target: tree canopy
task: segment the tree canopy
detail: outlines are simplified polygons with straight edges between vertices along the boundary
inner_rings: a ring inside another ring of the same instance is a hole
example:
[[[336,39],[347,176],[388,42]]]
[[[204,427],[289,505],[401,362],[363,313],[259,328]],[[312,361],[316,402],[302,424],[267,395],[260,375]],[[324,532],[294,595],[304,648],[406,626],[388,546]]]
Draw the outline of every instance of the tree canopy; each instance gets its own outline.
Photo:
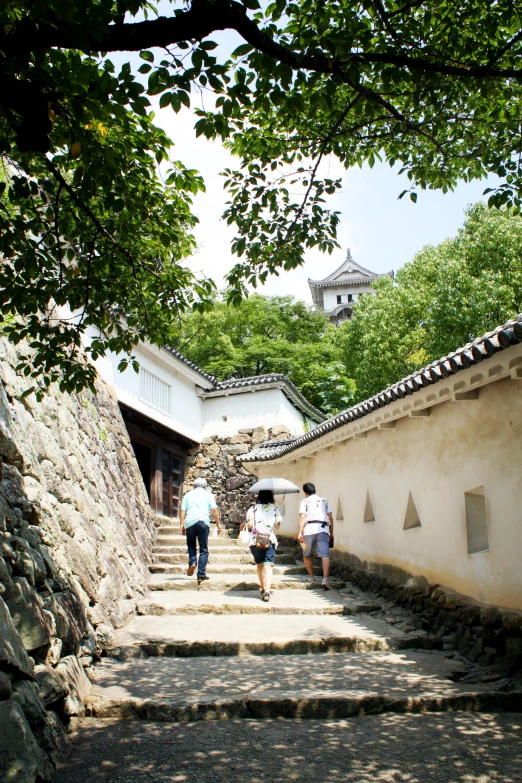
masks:
[[[186,315],[181,320],[181,327],[171,340],[171,344],[191,360],[220,380],[276,373],[285,374],[311,403],[328,415],[332,415],[348,407],[354,392],[354,384],[347,376],[336,345],[337,331],[322,314],[316,312],[302,301],[296,301],[292,296],[270,297],[254,294],[235,307],[229,307],[223,297],[217,297],[211,311]]]
[[[522,312],[522,218],[509,210],[488,209],[484,204],[477,204],[468,209],[465,223],[456,236],[435,247],[427,246],[397,272],[394,283],[389,277],[382,277],[374,285],[374,294],[359,301],[350,322],[340,327],[337,334],[339,351],[347,374],[356,381],[356,401],[369,397],[416,370],[465,344],[474,338]]]
[[[237,169],[227,172],[225,186],[229,196],[224,218],[237,229],[231,248],[238,258],[228,277],[230,301],[238,303],[247,289],[271,273],[301,265],[305,248],[334,249],[339,216],[324,201],[341,183],[322,174],[321,160],[333,154],[347,167],[381,159],[400,166],[411,178],[410,198],[423,188],[450,189],[458,182],[497,173],[501,179],[491,203],[520,206],[522,138],[520,120],[522,32],[517,0],[275,0],[260,6],[258,0],[197,0],[169,3],[170,14],[156,17],[157,3],[147,0],[38,0],[28,3],[11,0],[0,7],[0,150],[4,167],[4,194],[0,201],[1,311],[14,318],[3,325],[13,339],[27,335],[36,350],[35,369],[47,382],[61,375],[63,388],[76,388],[92,380],[92,368],[82,363],[78,352],[82,331],[91,325],[101,331],[92,347],[94,356],[108,349],[128,351],[146,333],[155,342],[184,308],[203,308],[213,288],[209,281],[197,282],[181,263],[193,249],[191,196],[204,186],[197,174],[178,163],[166,166],[172,144],[154,124],[151,98],[176,112],[191,103],[191,94],[213,92],[213,108],[197,108],[196,133],[223,140],[238,158]],[[244,41],[231,57],[221,57],[213,37],[224,29],[235,30]],[[114,52],[140,52],[143,63],[136,75],[127,63],[117,73],[109,56]],[[76,315],[71,321],[59,308],[66,305]]]

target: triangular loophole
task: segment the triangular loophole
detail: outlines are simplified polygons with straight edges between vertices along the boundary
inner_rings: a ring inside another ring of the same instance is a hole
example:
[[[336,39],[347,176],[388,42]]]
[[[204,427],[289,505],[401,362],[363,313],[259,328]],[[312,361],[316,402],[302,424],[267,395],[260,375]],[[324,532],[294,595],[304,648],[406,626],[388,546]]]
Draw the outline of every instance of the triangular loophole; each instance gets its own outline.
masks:
[[[405,530],[421,526],[421,522],[411,491],[409,494],[403,529]]]
[[[365,508],[364,515],[364,522],[370,522],[375,521],[375,515],[373,509],[369,492],[367,492]]]
[[[336,516],[336,520],[340,521],[344,520],[342,506],[340,497],[339,496],[338,500]]]

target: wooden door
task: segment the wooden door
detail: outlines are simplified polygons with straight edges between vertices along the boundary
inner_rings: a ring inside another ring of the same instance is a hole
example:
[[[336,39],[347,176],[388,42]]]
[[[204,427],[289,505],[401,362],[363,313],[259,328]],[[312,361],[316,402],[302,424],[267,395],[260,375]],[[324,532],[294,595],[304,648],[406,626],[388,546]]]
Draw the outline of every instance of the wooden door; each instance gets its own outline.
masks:
[[[151,465],[150,502],[154,511],[165,516],[178,517],[181,500],[184,471],[184,459],[165,449],[156,446],[152,451]]]

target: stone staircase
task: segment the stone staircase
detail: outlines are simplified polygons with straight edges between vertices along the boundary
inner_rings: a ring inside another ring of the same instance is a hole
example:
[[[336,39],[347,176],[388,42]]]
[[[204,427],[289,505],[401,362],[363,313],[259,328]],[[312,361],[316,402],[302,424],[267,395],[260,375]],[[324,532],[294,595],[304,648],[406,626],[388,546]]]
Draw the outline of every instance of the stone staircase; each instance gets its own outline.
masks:
[[[302,565],[294,561],[291,548],[279,547],[270,604],[260,600],[255,568],[249,552],[226,533],[210,541],[209,580],[198,588],[196,577],[186,577],[186,542],[174,525],[159,528],[148,592],[138,606],[138,616],[116,633],[115,646],[97,667],[96,683],[84,718],[74,738],[76,755],[58,774],[55,783],[74,783],[89,779],[100,781],[223,783],[294,780],[365,783],[371,780],[406,781],[392,765],[405,764],[422,736],[419,764],[444,732],[444,752],[463,755],[469,732],[481,732],[482,764],[489,730],[496,750],[502,720],[501,735],[519,741],[520,716],[510,714],[522,711],[522,693],[500,678],[461,659],[455,651],[442,650],[442,640],[416,627],[408,612],[354,586],[335,581],[330,592],[322,591],[320,576],[310,585]],[[367,738],[368,776],[356,774],[340,747],[363,735],[371,722],[371,741]],[[288,758],[311,759],[326,740],[332,744],[323,759],[324,768],[312,772],[288,766]],[[408,745],[390,767],[390,731],[399,738],[409,732]],[[498,763],[507,767],[498,779],[510,779],[513,754],[498,752]],[[203,754],[214,748],[208,768],[199,763],[194,747]],[[464,781],[466,777],[425,777],[421,773],[413,780]],[[275,733],[265,719],[284,719]],[[491,714],[505,713],[492,730]],[[229,729],[223,734],[215,721],[228,721]],[[265,732],[272,745],[259,744]],[[245,741],[251,734],[256,752]],[[222,737],[220,749],[213,739]],[[168,727],[177,724],[174,734]]]

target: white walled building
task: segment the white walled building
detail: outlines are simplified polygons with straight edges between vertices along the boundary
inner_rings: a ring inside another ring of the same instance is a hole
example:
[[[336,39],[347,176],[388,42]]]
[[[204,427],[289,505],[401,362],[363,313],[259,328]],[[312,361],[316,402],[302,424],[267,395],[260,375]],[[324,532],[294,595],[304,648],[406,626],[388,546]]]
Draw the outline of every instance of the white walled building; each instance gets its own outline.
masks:
[[[314,428],[327,418],[306,400],[286,376],[277,374],[235,379],[219,382],[176,351],[142,342],[133,351],[141,369],[137,374],[130,366],[122,373],[117,368],[122,357],[111,354],[95,362],[99,375],[115,391],[153,509],[166,516],[177,516],[183,483],[187,453],[208,436],[228,437],[242,430],[264,426],[268,429],[277,425],[284,425],[294,437]]]
[[[329,318],[331,322],[337,325],[351,318],[354,305],[361,296],[371,292],[372,283],[380,276],[357,263],[352,258],[350,249],[348,249],[346,259],[343,264],[323,280],[308,280],[315,308]]]
[[[522,473],[522,315],[331,419],[290,442],[265,444],[245,456],[242,464],[259,478],[278,475],[301,486],[306,481],[315,482],[319,494],[329,499],[334,514],[335,538],[334,555],[358,568],[389,577],[402,584],[410,580],[440,585],[484,603],[522,610]],[[287,495],[282,534],[296,536],[299,495]]]

